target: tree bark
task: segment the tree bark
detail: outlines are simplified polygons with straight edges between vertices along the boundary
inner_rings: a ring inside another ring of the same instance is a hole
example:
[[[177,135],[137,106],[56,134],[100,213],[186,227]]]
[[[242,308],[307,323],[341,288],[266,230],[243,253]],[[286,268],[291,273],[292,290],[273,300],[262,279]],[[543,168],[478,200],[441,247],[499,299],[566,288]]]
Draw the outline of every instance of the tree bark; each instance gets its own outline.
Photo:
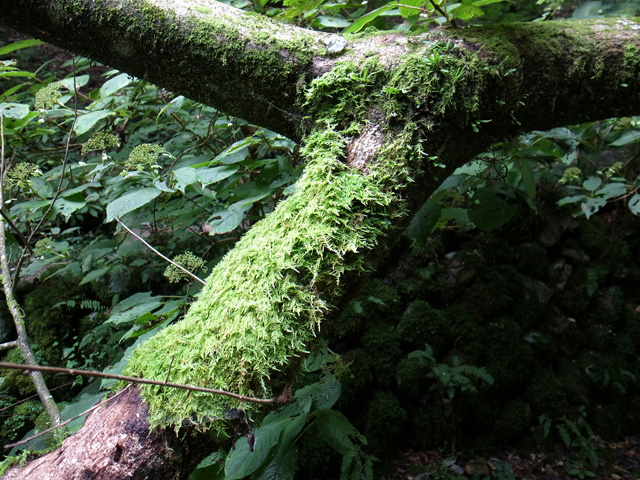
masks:
[[[190,436],[186,442],[171,431],[150,432],[146,408],[134,387],[106,405],[91,413],[80,431],[63,442],[62,446],[50,454],[32,461],[26,467],[14,467],[4,474],[3,479],[74,480],[159,479],[166,480],[185,478],[185,472],[189,472],[213,446],[213,442],[203,434]]]
[[[499,139],[527,131],[640,112],[640,25],[631,19],[541,23],[455,29],[414,36],[387,34],[359,39],[309,32],[231,9],[215,2],[167,0],[4,0],[0,22],[91,57],[301,141],[308,166],[293,195],[247,234],[213,272],[199,299],[184,320],[162,331],[135,351],[128,372],[150,378],[220,388],[251,396],[270,395],[286,380],[287,365],[303,354],[353,278],[375,267],[410,216],[450,172]],[[179,392],[141,389],[153,426],[181,425],[187,419],[203,428],[237,403]],[[112,462],[113,448],[96,449],[78,461],[93,465]],[[129,435],[126,419],[147,415],[133,399],[132,413],[120,410],[122,435]],[[78,454],[70,449],[43,457],[41,471],[57,466],[53,459]],[[80,434],[99,439],[96,422],[87,423]],[[153,478],[134,466],[126,478]],[[176,472],[170,461],[162,457],[168,472]],[[125,478],[114,468],[110,478]],[[187,465],[183,471],[162,478],[188,474]],[[173,355],[158,359],[158,351]]]

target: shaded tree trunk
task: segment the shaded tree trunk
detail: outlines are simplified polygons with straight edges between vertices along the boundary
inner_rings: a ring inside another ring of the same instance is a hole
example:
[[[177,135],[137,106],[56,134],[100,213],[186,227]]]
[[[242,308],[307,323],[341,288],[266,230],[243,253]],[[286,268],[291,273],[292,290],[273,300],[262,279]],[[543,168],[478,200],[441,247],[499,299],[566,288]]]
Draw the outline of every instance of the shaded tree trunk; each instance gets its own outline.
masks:
[[[310,32],[206,1],[143,0],[4,0],[0,22],[95,59],[301,141],[307,167],[294,193],[240,241],[207,280],[207,286],[184,320],[162,331],[136,351],[128,367],[129,373],[155,379],[219,388],[250,396],[276,396],[287,380],[287,367],[309,348],[323,320],[339,302],[347,282],[376,266],[409,218],[450,172],[499,139],[527,131],[640,112],[639,24],[630,19],[540,23],[446,30],[413,36],[389,34],[347,41],[340,36]],[[201,437],[165,440],[172,448],[189,450],[189,455],[175,455],[159,446],[155,463],[148,456],[137,462],[136,442],[123,444],[119,455],[110,437],[142,439],[149,426],[163,428],[187,423],[223,432],[219,421],[230,408],[239,407],[259,415],[258,407],[179,391],[145,388],[139,391],[149,407],[148,414],[134,392],[104,409],[103,416],[113,409],[119,418],[106,438],[100,435],[101,422],[92,415],[81,431],[39,462],[38,478],[84,478],[77,471],[93,471],[99,464],[111,478],[183,478],[207,450],[200,447]],[[81,457],[72,446],[78,437],[90,447]],[[77,470],[62,477],[55,469],[66,461]],[[170,434],[160,430],[149,438],[169,439]],[[12,472],[7,478],[26,478]],[[161,359],[158,352],[172,352]]]

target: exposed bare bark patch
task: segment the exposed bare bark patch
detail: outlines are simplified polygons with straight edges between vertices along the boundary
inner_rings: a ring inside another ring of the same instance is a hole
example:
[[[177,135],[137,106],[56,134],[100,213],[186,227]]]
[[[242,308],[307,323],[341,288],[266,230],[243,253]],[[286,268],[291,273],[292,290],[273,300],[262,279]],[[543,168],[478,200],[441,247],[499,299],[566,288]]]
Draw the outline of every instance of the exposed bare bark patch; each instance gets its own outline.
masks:
[[[152,478],[175,479],[186,478],[191,469],[185,468],[183,462],[187,460],[194,465],[203,457],[202,453],[211,450],[202,444],[208,442],[204,436],[199,442],[184,442],[182,446],[178,438],[173,432],[163,431],[158,433],[150,432],[147,417],[147,408],[139,397],[137,389],[133,388],[116,399],[89,415],[83,428],[77,433],[65,440],[59,449],[30,463],[25,468],[13,467],[2,478],[7,480],[31,478],[41,480],[82,480],[147,479]]]
[[[346,162],[349,166],[357,168],[364,174],[368,174],[368,170],[367,166],[374,158],[384,138],[381,127],[374,124],[367,124],[361,136],[351,142],[347,147],[347,157]]]

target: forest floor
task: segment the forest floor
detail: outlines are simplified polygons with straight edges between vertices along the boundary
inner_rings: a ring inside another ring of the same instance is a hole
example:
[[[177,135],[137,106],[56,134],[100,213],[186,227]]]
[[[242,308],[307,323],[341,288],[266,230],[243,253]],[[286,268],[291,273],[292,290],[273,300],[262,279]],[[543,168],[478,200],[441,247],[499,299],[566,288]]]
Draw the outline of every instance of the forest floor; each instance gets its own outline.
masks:
[[[567,450],[558,450],[554,452],[537,452],[507,451],[486,457],[460,454],[455,458],[448,458],[437,450],[425,451],[410,451],[403,454],[396,464],[391,480],[459,480],[466,479],[489,480],[560,480],[591,479],[609,480],[640,479],[640,436],[629,436],[620,441],[608,442],[595,438],[599,466],[594,473],[586,466],[578,464]]]

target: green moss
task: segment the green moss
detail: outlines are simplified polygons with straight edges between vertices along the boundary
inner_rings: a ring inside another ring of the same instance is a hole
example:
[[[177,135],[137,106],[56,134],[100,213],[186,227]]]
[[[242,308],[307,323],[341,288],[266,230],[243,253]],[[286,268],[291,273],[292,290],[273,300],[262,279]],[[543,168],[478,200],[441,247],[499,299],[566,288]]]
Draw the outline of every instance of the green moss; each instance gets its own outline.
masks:
[[[330,305],[330,301],[341,288],[340,280],[345,273],[364,269],[366,265],[362,253],[375,245],[378,237],[389,225],[389,206],[395,197],[384,181],[373,175],[366,176],[340,162],[346,139],[339,131],[324,130],[309,137],[305,150],[309,163],[292,196],[281,203],[276,211],[253,228],[223,260],[208,279],[200,297],[183,321],[166,329],[136,350],[127,368],[129,374],[164,380],[170,370],[169,381],[219,388],[246,395],[271,397],[271,380],[275,372],[286,367],[292,358],[305,353]],[[153,425],[180,425],[187,417],[197,424],[224,417],[229,408],[239,406],[248,411],[256,411],[256,406],[219,397],[146,386],[142,393],[149,404]],[[157,352],[171,352],[161,356]]]

